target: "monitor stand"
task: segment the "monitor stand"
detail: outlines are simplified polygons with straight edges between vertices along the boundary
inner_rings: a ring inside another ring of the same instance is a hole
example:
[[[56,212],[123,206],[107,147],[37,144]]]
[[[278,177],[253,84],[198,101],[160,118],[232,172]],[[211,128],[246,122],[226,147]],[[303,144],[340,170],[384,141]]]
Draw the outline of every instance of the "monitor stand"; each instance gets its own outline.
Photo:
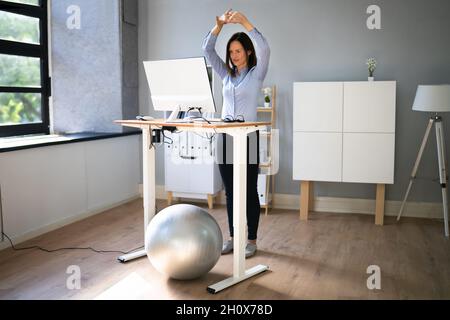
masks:
[[[181,107],[176,107],[172,112],[168,119],[167,118],[166,122],[172,122],[177,119],[178,119],[179,113],[180,115]]]
[[[201,107],[195,107],[189,108],[188,112],[182,111],[181,112],[182,108],[179,106],[174,109],[170,115],[166,120],[166,122],[176,122],[191,121],[195,119],[202,118],[202,114]],[[197,116],[187,116],[191,110],[197,110],[201,117]]]

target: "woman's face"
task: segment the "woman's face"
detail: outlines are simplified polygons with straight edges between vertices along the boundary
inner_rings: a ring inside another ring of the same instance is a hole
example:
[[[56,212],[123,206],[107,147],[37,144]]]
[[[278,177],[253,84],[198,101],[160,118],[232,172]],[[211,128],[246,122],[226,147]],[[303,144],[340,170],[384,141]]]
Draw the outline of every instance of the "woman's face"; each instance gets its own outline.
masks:
[[[244,48],[240,42],[238,41],[232,41],[230,45],[230,52],[229,52],[232,63],[240,70],[245,67],[247,66],[248,60],[248,56],[251,52],[250,51],[246,52],[245,52]]]

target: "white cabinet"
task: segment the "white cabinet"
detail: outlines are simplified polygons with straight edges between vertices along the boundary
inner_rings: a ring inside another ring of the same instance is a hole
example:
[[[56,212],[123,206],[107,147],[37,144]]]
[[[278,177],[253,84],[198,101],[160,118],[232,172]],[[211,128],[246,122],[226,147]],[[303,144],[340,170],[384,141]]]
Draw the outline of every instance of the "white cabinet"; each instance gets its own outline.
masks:
[[[271,88],[271,107],[257,107],[258,116],[264,116],[262,115],[270,116],[270,126],[267,126],[267,130],[262,130],[259,135],[260,139],[259,148],[260,146],[260,173],[258,179],[258,191],[260,204],[261,208],[265,210],[265,215],[267,215],[271,206],[272,208],[274,203],[275,183],[275,178],[274,176],[278,170],[279,160],[278,154],[274,149],[279,140],[278,130],[276,128],[277,92],[277,86],[273,85]]]
[[[165,135],[167,137],[166,142],[170,141],[172,142],[165,145],[165,189],[168,193],[169,205],[172,201],[172,197],[177,197],[201,199],[207,199],[210,207],[212,207],[212,198],[222,190],[222,182],[217,164],[214,158],[214,150],[215,142],[204,135],[191,132],[170,133],[166,132]]]
[[[394,184],[396,91],[396,81],[365,82],[302,82],[294,83],[293,94],[293,180],[302,180],[301,189],[302,198],[301,203],[300,218],[306,221],[311,200],[310,191],[313,181],[349,182],[356,183],[377,183],[376,219],[375,224],[383,224],[385,184]]]
[[[294,143],[293,158],[293,180],[353,182],[393,184],[394,172],[395,128],[395,103],[396,81],[378,81],[376,82],[320,82],[294,83],[294,100],[293,139]]]

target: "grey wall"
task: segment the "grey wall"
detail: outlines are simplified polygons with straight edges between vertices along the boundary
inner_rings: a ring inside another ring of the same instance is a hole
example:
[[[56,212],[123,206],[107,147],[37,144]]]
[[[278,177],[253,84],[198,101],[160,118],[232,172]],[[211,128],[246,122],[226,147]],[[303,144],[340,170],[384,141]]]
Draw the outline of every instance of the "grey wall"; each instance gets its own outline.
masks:
[[[110,132],[122,132],[122,127],[112,123],[118,119],[127,118],[138,113],[137,90],[137,20],[136,16],[137,8],[137,1],[127,0],[124,6],[120,0],[57,0],[52,2],[52,24],[51,28],[52,36],[53,98],[53,124],[55,132],[76,132],[87,131]],[[81,13],[81,29],[69,29],[66,25],[66,21],[71,14],[67,13],[67,8],[71,5],[76,5],[80,7]]]
[[[278,118],[277,125],[280,129],[281,151],[280,171],[276,178],[276,193],[299,194],[299,182],[292,179],[292,83],[298,81],[344,81],[367,80],[366,58],[374,57],[378,60],[378,67],[375,74],[375,80],[397,80],[397,90],[395,185],[387,185],[386,199],[399,201],[403,196],[427,123],[428,115],[412,111],[411,107],[418,84],[450,83],[450,43],[448,39],[450,2],[446,0],[263,0],[229,1],[199,0],[139,0],[139,80],[141,113],[153,113],[149,102],[149,92],[142,65],[143,60],[172,58],[201,55],[202,40],[215,21],[215,17],[229,8],[242,11],[267,38],[272,52],[266,84],[276,84],[278,88]],[[358,198],[375,198],[375,186],[367,184],[316,183],[316,195]],[[438,184],[429,180],[420,180],[415,184],[410,196],[411,201],[439,202],[441,193]],[[435,137],[431,136],[420,167],[419,177],[438,177]],[[366,26],[366,8],[374,3],[381,7],[381,30],[368,30]],[[240,26],[225,26],[215,47],[223,58],[227,40],[234,32],[243,30]],[[162,151],[158,155],[157,184],[164,184]],[[449,129],[445,138],[450,142]],[[446,122],[450,118],[443,116]]]
[[[121,26],[122,66],[122,119],[131,119],[136,117],[139,113],[138,94],[138,89],[139,85],[138,80],[138,0],[121,0]],[[129,130],[128,128],[124,128],[125,132]]]

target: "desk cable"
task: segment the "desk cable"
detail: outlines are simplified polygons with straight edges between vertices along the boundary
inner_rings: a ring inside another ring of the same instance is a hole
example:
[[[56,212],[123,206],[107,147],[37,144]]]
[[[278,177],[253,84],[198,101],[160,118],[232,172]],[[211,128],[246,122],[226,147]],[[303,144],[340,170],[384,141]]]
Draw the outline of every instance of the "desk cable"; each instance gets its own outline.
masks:
[[[126,252],[118,250],[98,250],[94,248],[90,247],[68,247],[53,249],[49,249],[43,248],[39,246],[33,246],[18,248],[14,245],[11,239],[6,233],[2,232],[3,235],[7,238],[11,245],[11,248],[15,251],[20,251],[27,250],[36,249],[49,253],[66,250],[90,250],[96,253],[116,253],[127,254],[135,251],[139,249],[144,247],[145,246],[141,246],[133,249]]]
[[[114,250],[100,250],[90,247],[66,247],[54,249],[49,249],[43,248],[39,246],[33,246],[18,248],[14,245],[11,239],[7,234],[2,231],[1,230],[1,234],[7,238],[11,245],[11,248],[15,251],[19,251],[35,249],[49,253],[66,250],[90,250],[96,253],[113,253],[128,254],[133,252],[142,248],[144,248],[144,246],[140,246],[135,248],[128,251]],[[156,212],[155,214],[158,213],[158,209],[156,205],[155,204]]]

